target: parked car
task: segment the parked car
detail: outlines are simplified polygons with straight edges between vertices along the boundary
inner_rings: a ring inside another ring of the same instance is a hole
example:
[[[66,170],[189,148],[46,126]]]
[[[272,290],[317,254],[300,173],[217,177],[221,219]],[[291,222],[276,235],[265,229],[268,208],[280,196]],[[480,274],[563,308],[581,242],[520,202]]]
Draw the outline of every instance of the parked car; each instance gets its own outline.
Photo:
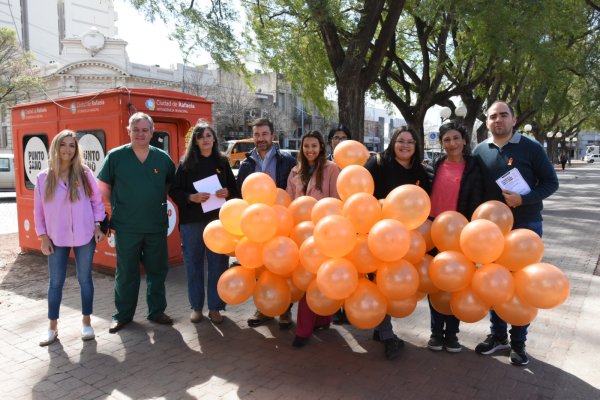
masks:
[[[290,149],[280,149],[280,152],[284,152],[290,155],[295,159],[297,159],[299,151],[300,150]]]
[[[0,190],[7,191],[15,191],[15,180],[14,159],[14,155],[7,153],[2,153],[0,156]]]
[[[600,154],[589,154],[584,157],[584,161],[588,162],[589,163],[600,162]]]

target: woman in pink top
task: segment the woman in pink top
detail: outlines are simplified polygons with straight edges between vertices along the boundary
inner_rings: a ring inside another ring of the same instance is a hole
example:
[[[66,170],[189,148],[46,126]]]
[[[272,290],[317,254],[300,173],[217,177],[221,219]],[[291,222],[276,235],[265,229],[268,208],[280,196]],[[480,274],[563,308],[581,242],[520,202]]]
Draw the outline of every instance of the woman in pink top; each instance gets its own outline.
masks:
[[[317,131],[312,131],[302,136],[301,149],[298,158],[298,164],[292,169],[288,178],[287,191],[292,199],[305,195],[314,197],[318,200],[327,197],[339,198],[336,187],[337,178],[340,171],[336,164],[326,159],[326,146],[322,134]],[[302,347],[306,344],[314,329],[327,328],[331,324],[332,316],[320,316],[316,314],[309,308],[304,295],[298,304],[296,335],[293,342],[293,346]]]
[[[98,186],[91,170],[84,164],[76,137],[76,133],[70,130],[63,130],[52,141],[49,154],[49,168],[39,173],[34,193],[34,216],[36,232],[41,241],[41,252],[48,257],[48,266],[50,279],[48,293],[48,308],[49,328],[40,345],[45,346],[54,342],[58,335],[57,323],[62,295],[62,289],[65,281],[69,252],[73,249],[81,294],[83,321],[81,336],[83,340],[91,340],[95,338],[91,322],[94,289],[92,279],[91,269],[96,243],[103,239],[104,235],[100,229],[100,222],[104,219],[105,209]]]
[[[483,182],[482,173],[478,163],[470,154],[468,143],[469,138],[465,127],[453,120],[441,126],[439,130],[439,139],[445,155],[434,161],[432,170],[433,174],[430,197],[431,201],[431,208],[430,217],[434,218],[444,211],[458,211],[469,220],[474,210],[483,202]],[[433,351],[440,351],[445,348],[447,352],[455,353],[460,352],[462,348],[457,337],[459,330],[459,321],[455,316],[442,314],[435,310],[429,301],[431,320],[431,336],[427,347]],[[438,253],[435,248],[432,253]]]

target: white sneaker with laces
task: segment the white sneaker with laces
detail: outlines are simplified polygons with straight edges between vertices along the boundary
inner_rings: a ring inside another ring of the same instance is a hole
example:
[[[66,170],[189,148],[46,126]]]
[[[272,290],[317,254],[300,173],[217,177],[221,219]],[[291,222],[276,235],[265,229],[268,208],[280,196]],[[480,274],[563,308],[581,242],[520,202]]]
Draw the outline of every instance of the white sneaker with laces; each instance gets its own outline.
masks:
[[[95,339],[95,334],[93,328],[90,326],[88,326],[84,325],[81,330],[81,338],[83,341],[87,341]]]

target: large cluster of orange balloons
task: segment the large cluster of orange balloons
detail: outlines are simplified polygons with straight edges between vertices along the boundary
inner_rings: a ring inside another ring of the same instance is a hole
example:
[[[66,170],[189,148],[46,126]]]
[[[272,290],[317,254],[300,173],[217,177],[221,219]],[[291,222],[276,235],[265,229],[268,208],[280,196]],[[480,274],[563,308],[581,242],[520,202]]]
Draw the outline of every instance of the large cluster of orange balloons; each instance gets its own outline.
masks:
[[[429,294],[432,305],[442,314],[453,314],[464,322],[474,322],[484,318],[491,307],[510,324],[525,325],[536,317],[538,309],[556,307],[566,300],[570,283],[558,268],[541,262],[544,249],[542,240],[533,232],[523,229],[512,230],[512,212],[505,204],[495,201],[484,203],[474,212],[471,222],[455,211],[443,212],[432,222],[428,220],[430,201],[424,190],[414,185],[404,185],[393,190],[385,199],[379,200],[373,196],[374,186],[370,173],[362,166],[368,157],[368,152],[361,143],[348,140],[336,147],[334,158],[342,169],[336,186],[342,200],[328,198],[319,201],[306,195],[293,200],[264,173],[253,173],[242,184],[242,199],[229,200],[221,209],[219,221],[212,221],[204,231],[205,244],[213,251],[236,256],[241,265],[229,269],[219,280],[218,293],[228,304],[240,304],[252,296],[258,310],[269,317],[282,314],[291,303],[305,295],[309,307],[318,315],[330,315],[343,305],[350,323],[365,330],[377,326],[387,314],[396,317],[406,317],[414,311],[418,300]],[[435,247],[440,251],[435,258],[425,253]],[[373,272],[375,281],[367,279]]]
[[[545,249],[542,240],[535,232],[525,229],[512,230],[513,218],[510,208],[502,202],[490,201],[479,206],[475,211],[470,222],[457,212],[450,211],[442,213],[432,222],[431,237],[434,244],[441,252],[433,258],[429,266],[428,274],[435,288],[442,292],[429,292],[433,308],[444,314],[452,314],[462,321],[473,322],[483,319],[490,309],[494,309],[502,319],[513,325],[527,325],[535,319],[539,308],[546,309],[558,306],[567,299],[570,289],[569,281],[560,269],[552,265],[540,262]]]

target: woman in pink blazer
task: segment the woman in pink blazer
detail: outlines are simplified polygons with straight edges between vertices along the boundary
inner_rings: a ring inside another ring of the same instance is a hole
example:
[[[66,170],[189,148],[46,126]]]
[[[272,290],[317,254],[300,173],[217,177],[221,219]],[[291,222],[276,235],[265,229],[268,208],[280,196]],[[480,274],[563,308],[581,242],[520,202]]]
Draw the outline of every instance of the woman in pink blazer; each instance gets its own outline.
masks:
[[[336,183],[340,170],[336,164],[327,160],[326,147],[322,134],[318,131],[311,131],[303,136],[301,142],[301,150],[298,157],[298,163],[292,170],[288,178],[287,191],[292,199],[302,196],[311,196],[319,200],[326,197],[332,197],[339,198],[336,187]],[[332,320],[332,316],[320,316],[316,314],[309,308],[304,295],[298,304],[296,335],[293,342],[293,347],[303,347],[308,341],[314,329],[325,328],[329,326]]]

